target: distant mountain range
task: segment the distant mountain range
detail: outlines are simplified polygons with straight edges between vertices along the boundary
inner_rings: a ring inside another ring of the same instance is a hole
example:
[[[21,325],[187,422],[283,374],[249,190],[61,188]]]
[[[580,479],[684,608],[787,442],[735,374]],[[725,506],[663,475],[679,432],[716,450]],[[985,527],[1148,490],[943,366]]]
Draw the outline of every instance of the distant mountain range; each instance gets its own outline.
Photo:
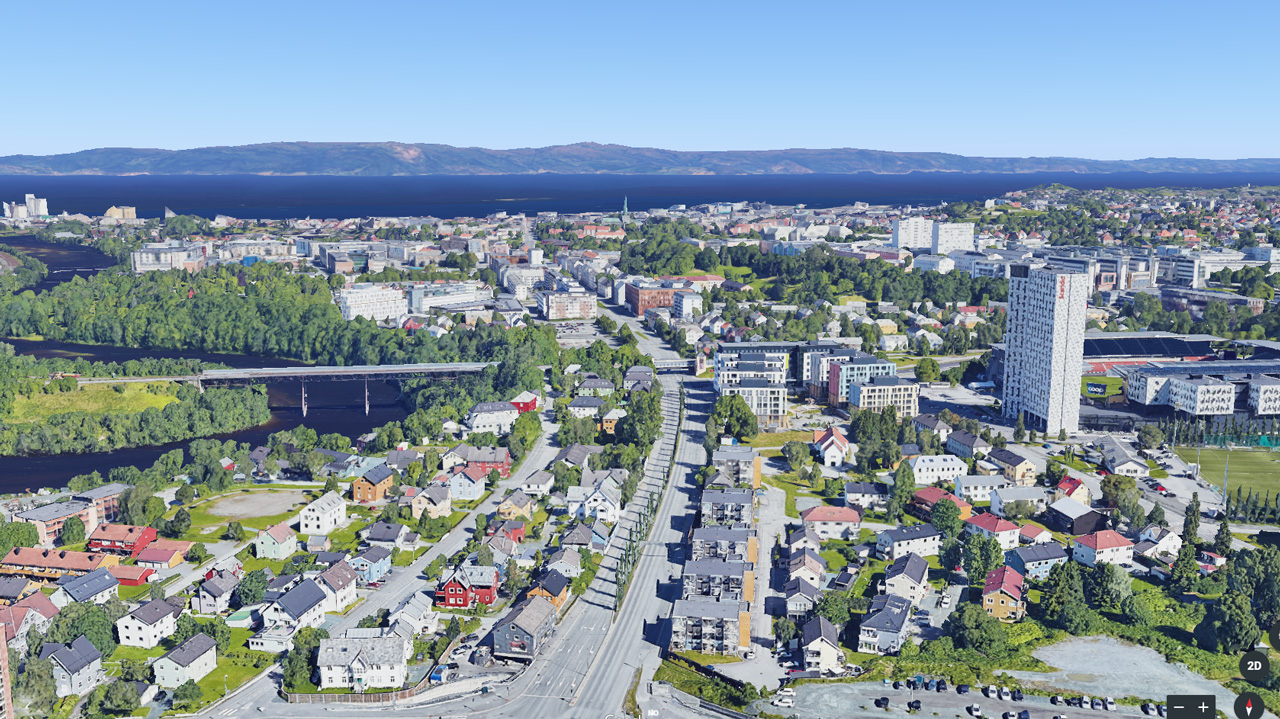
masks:
[[[849,148],[752,151],[678,151],[589,143],[504,150],[390,142],[346,143],[279,142],[263,144],[178,150],[106,148],[49,156],[14,155],[0,158],[0,175],[228,175],[232,174],[389,176],[406,175],[597,174],[718,175],[763,175],[937,172],[992,173],[1071,172],[1092,174],[1125,172],[1174,173],[1280,172],[1280,158],[1222,160],[1155,158],[1127,161],[1108,161],[1060,157],[1002,158],[919,152],[892,152]]]

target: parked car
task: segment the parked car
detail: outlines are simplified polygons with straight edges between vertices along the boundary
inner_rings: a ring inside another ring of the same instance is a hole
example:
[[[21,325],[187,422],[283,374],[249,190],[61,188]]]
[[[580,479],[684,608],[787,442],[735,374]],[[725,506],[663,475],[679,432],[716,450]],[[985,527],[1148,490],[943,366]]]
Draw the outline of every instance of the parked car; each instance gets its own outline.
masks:
[[[1054,695],[1050,697],[1050,704],[1055,705],[1063,704],[1064,702],[1063,698],[1058,695]]]
[[[924,687],[925,691],[936,691],[937,683],[935,679],[930,679],[926,682]]]
[[[786,696],[775,698],[775,700],[771,703],[775,706],[786,708],[794,708],[794,698]]]
[[[1110,711],[1114,711],[1116,707],[1115,701],[1110,697],[1106,697],[1104,700],[1104,706],[1105,710]]]
[[[874,701],[874,705],[878,708],[883,708],[887,709],[889,706],[889,701],[888,697],[880,697]]]
[[[1030,719],[1030,714],[1028,710],[1021,710],[1018,714],[1018,719]]]
[[[1155,705],[1151,703],[1147,702],[1141,705],[1141,711],[1145,714],[1150,715],[1155,713]]]
[[[790,687],[786,687],[779,690],[777,694],[778,696],[789,697],[793,697],[797,695],[794,689]]]
[[[1163,704],[1157,704],[1157,712],[1160,717],[1166,717],[1166,706]]]
[[[1094,710],[1101,710],[1104,705],[1103,701],[1099,698],[1094,698],[1091,703],[1091,708]]]
[[[904,684],[900,681],[895,680],[892,685],[892,687],[896,690],[902,689]]]
[[[998,694],[998,691],[995,685],[988,685],[984,691],[985,696],[989,698],[997,698]]]
[[[1001,700],[1010,700],[1012,696],[1009,690],[1004,687],[1000,687],[999,690],[998,695]]]
[[[980,705],[975,703],[966,708],[970,715],[976,719],[980,719],[983,715]]]
[[[969,694],[971,689],[969,684],[959,684],[956,689],[958,694],[962,695]]]
[[[1012,690],[1012,697],[1013,701],[1023,701],[1024,695],[1021,689],[1016,688]]]
[[[947,691],[947,684],[945,679],[939,679],[936,688],[936,692],[941,693]]]
[[[917,711],[921,710],[922,704],[921,700],[915,700],[908,702],[907,707],[909,711]]]

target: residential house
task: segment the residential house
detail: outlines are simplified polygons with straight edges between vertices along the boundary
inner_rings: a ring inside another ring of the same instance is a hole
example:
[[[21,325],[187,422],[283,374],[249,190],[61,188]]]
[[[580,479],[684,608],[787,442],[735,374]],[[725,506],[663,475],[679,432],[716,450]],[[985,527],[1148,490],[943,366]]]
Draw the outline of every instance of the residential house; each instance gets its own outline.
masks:
[[[1046,490],[1035,487],[1020,487],[1010,486],[991,491],[989,511],[998,516],[1009,518],[1011,514],[1019,514],[1018,510],[1025,510],[1030,511],[1030,515],[1037,515],[1045,511],[1049,505],[1049,495]]]
[[[955,494],[962,499],[972,504],[983,502],[990,502],[992,492],[1007,487],[1011,486],[1010,482],[1002,476],[980,475],[966,475],[955,478]]]
[[[817,455],[824,466],[837,467],[848,463],[853,455],[857,450],[837,427],[833,426],[823,430],[814,430],[811,448]]]
[[[198,681],[213,671],[217,663],[217,645],[215,640],[202,632],[189,638],[155,661],[152,665],[156,685],[167,688],[180,687],[188,681]]]
[[[846,507],[860,508],[864,511],[868,509],[882,509],[887,507],[890,491],[889,485],[877,482],[870,482],[857,481],[844,483],[844,502]]]
[[[469,608],[478,603],[491,605],[496,601],[499,584],[499,574],[497,568],[465,564],[446,573],[437,586],[436,595],[436,603],[451,608]]]
[[[60,540],[64,523],[74,517],[79,518],[84,526],[87,535],[92,535],[100,522],[100,515],[94,504],[87,502],[72,500],[65,502],[54,502],[19,512],[13,515],[12,521],[31,524],[36,528],[38,544],[42,546],[52,546]]]
[[[512,462],[508,447],[473,447],[463,443],[452,448],[442,456],[442,469],[448,471],[458,466],[477,469],[481,476],[486,476],[493,470],[497,470],[500,477],[506,478],[510,473]],[[460,499],[455,495],[454,499]]]
[[[786,616],[793,621],[801,621],[813,612],[822,593],[818,587],[800,576],[789,580],[784,584],[783,592],[786,608]]]
[[[1086,566],[1093,567],[1102,562],[1118,565],[1132,563],[1133,543],[1115,531],[1106,529],[1071,539],[1072,559]]]
[[[806,529],[811,529],[824,541],[832,539],[848,540],[857,538],[861,524],[861,515],[853,508],[824,505],[818,505],[802,511],[800,517]]]
[[[672,609],[671,651],[690,651],[708,654],[732,655],[746,652],[750,645],[750,622],[749,604],[744,601],[729,601],[700,596],[674,601]]]
[[[76,577],[64,577],[59,580],[59,586],[50,597],[51,601],[61,609],[73,602],[103,604],[110,600],[118,597],[119,582],[111,573],[107,567],[101,567],[92,572]]]
[[[391,551],[382,546],[372,546],[349,560],[348,563],[359,579],[360,583],[364,584],[381,581],[391,570]]]
[[[1168,563],[1172,562],[1180,552],[1183,542],[1179,535],[1167,528],[1155,524],[1151,524],[1143,528],[1139,535],[1139,544],[1150,543],[1150,548],[1144,548],[1142,555],[1161,560],[1168,559]],[[1138,551],[1136,545],[1134,551]]]
[[[1118,439],[1111,435],[1103,435],[1096,443],[1101,456],[1103,467],[1113,474],[1134,477],[1145,477],[1150,475],[1150,467],[1131,448],[1128,443]]]
[[[945,446],[947,451],[960,457],[975,457],[980,454],[984,455],[989,453],[992,447],[989,442],[964,430],[956,430],[949,433]]]
[[[9,647],[21,653],[27,652],[27,638],[31,630],[38,630],[43,637],[49,630],[53,619],[60,611],[43,593],[37,592],[10,606],[0,608],[0,624],[4,631],[4,639]]]
[[[918,555],[909,552],[894,560],[885,570],[884,592],[905,598],[913,605],[917,605],[923,598],[928,589],[928,562]]]
[[[146,603],[116,621],[117,634],[121,645],[138,647],[150,649],[158,646],[163,639],[173,635],[176,629],[176,622],[182,611],[182,607],[157,598]]]
[[[445,485],[431,483],[424,487],[417,488],[410,500],[411,515],[416,519],[420,519],[424,514],[430,519],[447,518],[452,514],[452,499],[449,487]]]
[[[233,595],[239,583],[239,578],[229,572],[220,572],[212,578],[205,580],[198,589],[192,600],[193,611],[202,614],[218,614],[229,609]]]
[[[922,455],[908,461],[912,469],[917,486],[934,485],[941,482],[953,482],[958,478],[967,474],[969,470],[968,464],[959,457],[951,455]]]
[[[509,434],[521,412],[510,402],[481,402],[473,406],[468,415],[467,426],[474,432],[491,432],[498,435]]]
[[[267,607],[263,615],[265,627],[284,627],[294,632],[302,628],[315,628],[323,624],[325,613],[332,605],[332,601],[323,588],[313,579],[305,579],[290,589],[274,603]]]
[[[535,595],[528,598],[520,604],[512,608],[492,629],[493,643],[493,654],[496,658],[529,662],[536,656],[554,628],[558,608],[547,598]]]
[[[395,549],[412,550],[416,547],[419,535],[411,531],[402,524],[379,521],[367,527],[360,533],[365,544],[376,547],[383,547],[390,551]]]
[[[582,572],[580,551],[572,548],[563,548],[556,551],[547,558],[545,568],[550,572],[555,572],[571,579],[577,578]]]
[[[961,519],[968,519],[972,514],[972,505],[960,499],[943,489],[936,487],[925,487],[915,492],[907,507],[908,512],[924,521],[929,521],[932,515],[932,511],[935,504],[940,501],[950,501],[958,507]]]
[[[1066,550],[1059,544],[1055,542],[1047,542],[1017,549],[1006,554],[1009,566],[1015,569],[1024,577],[1039,581],[1047,579],[1050,571],[1054,565],[1065,563],[1068,558]]]
[[[148,568],[136,566],[120,565],[114,565],[108,568],[112,575],[124,586],[142,586],[149,582],[151,577],[155,575],[155,570]]]
[[[1105,516],[1070,498],[1065,498],[1055,502],[1049,506],[1043,522],[1052,529],[1072,535],[1092,534],[1107,527],[1107,520]]]
[[[612,524],[619,520],[622,514],[621,489],[611,473],[594,484],[570,487],[567,496],[568,511],[570,516],[580,519],[592,518]],[[585,470],[584,481],[587,474],[591,470]]]
[[[580,396],[574,398],[567,406],[568,414],[574,418],[584,418],[595,417],[606,405],[605,401],[597,397],[591,396]]]
[[[150,546],[142,551],[136,558],[136,566],[151,569],[155,571],[176,567],[185,561],[183,552],[175,549],[167,549]]]
[[[762,479],[762,458],[756,450],[748,447],[720,447],[712,452],[712,465],[720,476],[726,476],[730,481],[730,487],[748,487],[754,490],[759,489]]]
[[[240,579],[244,576],[243,564],[236,556],[231,555],[215,561],[204,573],[204,578],[207,580],[220,573],[229,573]],[[173,543],[173,546],[165,546],[160,548],[180,550],[184,552],[189,551],[191,542]],[[158,540],[152,545],[159,545],[163,540]]]
[[[0,576],[0,606],[10,606],[35,593],[40,592],[41,583],[22,576]]]
[[[901,648],[907,636],[907,623],[911,606],[910,602],[904,598],[893,594],[885,594],[874,597],[871,601],[868,612],[863,618],[859,626],[858,652],[863,653],[884,655],[897,653]]]
[[[299,515],[299,530],[302,534],[311,535],[327,535],[335,531],[346,523],[346,503],[341,496],[331,490],[302,509]]]
[[[1070,498],[1087,507],[1092,505],[1092,496],[1089,488],[1081,479],[1067,476],[1058,483],[1054,490],[1053,501],[1057,501],[1066,498]]]
[[[86,695],[94,688],[105,680],[101,652],[82,634],[68,644],[45,642],[42,647],[38,658],[51,661],[57,697]]]
[[[87,549],[92,552],[107,552],[136,557],[158,537],[155,528],[120,524],[102,524],[97,527],[89,537]]]
[[[538,498],[550,495],[554,487],[554,475],[545,470],[537,470],[521,485],[520,489],[526,494],[532,497]]]
[[[708,526],[693,529],[690,538],[690,558],[695,560],[708,558],[731,559],[739,561],[757,562],[757,540],[754,529],[738,528],[723,526]]]
[[[745,489],[715,490],[703,491],[701,498],[701,526],[724,526],[749,525],[754,523],[753,491]]]
[[[569,598],[570,581],[567,577],[552,569],[543,575],[528,592],[528,596],[540,596],[551,602],[558,612],[562,608]]]
[[[409,654],[404,638],[394,635],[377,637],[321,639],[316,661],[320,682],[319,689],[348,689],[356,693],[362,693],[371,689],[400,689],[406,684]]]
[[[286,523],[282,522],[259,532],[253,543],[255,556],[260,559],[283,560],[288,558],[298,551],[298,545],[297,534]]]
[[[652,384],[655,380],[654,370],[646,366],[637,365],[628,369],[624,375],[622,384],[622,388],[628,392],[636,388],[637,384],[644,383]]]
[[[537,411],[540,399],[539,395],[533,393],[528,391],[523,391],[509,402],[522,414]]]
[[[615,390],[615,386],[612,382],[596,377],[587,377],[580,382],[574,390],[575,396],[584,396],[605,397],[613,394]]]
[[[1027,523],[1021,526],[1019,533],[1019,541],[1023,544],[1041,544],[1049,542],[1053,540],[1053,536],[1049,531],[1042,527],[1031,523]]]
[[[723,560],[706,559],[688,562],[684,565],[682,575],[682,598],[686,599],[696,596],[708,596],[723,600],[740,601],[744,600],[749,602],[754,600],[754,579],[753,564]]]
[[[526,522],[518,520],[502,520],[504,521],[492,522],[487,526],[487,535],[499,537],[509,540],[513,544],[519,544],[525,540],[526,534]]]
[[[328,597],[328,607],[325,611],[335,611],[340,612],[356,601],[356,594],[357,574],[346,560],[338,562],[321,572],[318,582]]]
[[[481,500],[486,490],[486,473],[477,467],[455,472],[444,479],[444,486],[447,486],[451,501],[469,502]],[[441,477],[437,477],[433,484],[440,483]]]
[[[553,464],[562,462],[568,466],[585,470],[588,466],[588,461],[591,455],[603,452],[604,447],[599,445],[572,444],[568,447],[562,449],[553,460]]]
[[[971,535],[975,534],[996,539],[1003,551],[1015,550],[1019,545],[1020,526],[990,513],[980,513],[965,520],[965,528],[966,534]]]
[[[993,448],[986,454],[986,459],[996,464],[1003,476],[1019,486],[1030,486],[1035,483],[1036,473],[1036,466],[1031,460],[1017,453],[1005,448]]]
[[[916,416],[912,421],[917,433],[924,431],[930,431],[936,436],[944,446],[951,432],[951,427],[936,416],[931,414],[922,414]]]
[[[521,518],[531,521],[537,506],[534,499],[518,488],[504,498],[497,507],[496,513],[499,518],[506,520]]]
[[[1011,567],[1001,566],[988,573],[984,582],[982,606],[988,615],[1007,622],[1018,621],[1025,615],[1026,609],[1023,590],[1023,575]]]
[[[914,553],[923,557],[934,556],[939,553],[943,534],[930,524],[915,525],[898,527],[883,531],[877,535],[876,551],[880,557],[892,561],[908,553]]]
[[[623,409],[615,408],[608,411],[601,417],[597,423],[597,429],[611,435],[616,434],[618,423],[627,416],[627,412]]]
[[[391,469],[384,464],[371,468],[351,482],[351,488],[353,500],[360,503],[372,503],[382,500],[393,485],[393,475]]]
[[[440,614],[434,610],[434,601],[427,590],[420,590],[415,592],[403,601],[398,608],[389,615],[388,620],[392,627],[403,626],[410,628],[412,635],[423,634],[434,634],[439,630]]]
[[[839,644],[839,632],[835,626],[823,616],[817,616],[805,623],[801,629],[800,646],[803,652],[804,669],[811,672],[832,673],[843,667],[844,651]]]
[[[12,548],[0,564],[0,573],[12,575],[24,576],[40,581],[55,580],[63,576],[79,576],[93,571],[101,567],[108,567],[119,563],[119,559],[116,555],[22,547]]]
[[[603,552],[608,544],[611,531],[602,521],[597,520],[589,524],[582,522],[577,522],[561,534],[561,547],[588,548],[594,552]]]
[[[813,549],[803,549],[790,555],[788,562],[788,579],[803,579],[809,583],[819,587],[824,585],[827,571],[826,561]]]
[[[794,531],[787,537],[786,544],[789,554],[793,555],[804,550],[809,550],[816,553],[820,551],[822,542],[821,538],[810,528],[802,527]]]

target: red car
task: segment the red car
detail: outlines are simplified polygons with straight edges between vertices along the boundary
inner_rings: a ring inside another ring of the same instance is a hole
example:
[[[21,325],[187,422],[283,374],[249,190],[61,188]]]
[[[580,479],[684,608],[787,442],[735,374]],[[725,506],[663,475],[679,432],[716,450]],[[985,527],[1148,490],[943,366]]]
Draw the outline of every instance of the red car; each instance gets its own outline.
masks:
[[[1167,491],[1165,487],[1162,485],[1158,484],[1153,488],[1158,492],[1163,492]]]
[[[366,584],[366,587],[371,588],[380,588],[382,583],[374,581],[376,582],[370,582]]]

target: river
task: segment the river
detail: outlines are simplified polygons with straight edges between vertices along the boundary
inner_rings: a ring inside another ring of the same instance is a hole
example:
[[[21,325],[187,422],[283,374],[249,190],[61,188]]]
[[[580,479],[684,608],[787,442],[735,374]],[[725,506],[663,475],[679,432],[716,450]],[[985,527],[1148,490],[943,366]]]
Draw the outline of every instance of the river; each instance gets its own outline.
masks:
[[[389,422],[403,420],[408,414],[397,401],[399,390],[393,383],[369,383],[370,413],[364,414],[364,383],[335,381],[307,382],[308,413],[305,425],[321,434],[336,432],[352,438]],[[159,446],[142,447],[103,453],[0,457],[0,493],[10,493],[43,487],[60,488],[73,476],[97,470],[104,475],[117,466],[150,466],[162,453],[186,446],[190,440]],[[253,356],[77,344],[44,340],[5,339],[18,353],[41,357],[84,357],[93,361],[118,362],[149,357],[190,358],[237,368],[301,366],[301,362]],[[50,277],[33,289],[41,292],[77,276],[90,276],[115,265],[113,259],[91,247],[45,243],[33,237],[0,237],[0,244],[7,244],[37,257],[50,268]],[[266,424],[218,437],[254,445],[264,443],[270,434],[305,424],[301,413],[301,384],[295,381],[267,384],[271,418]]]

